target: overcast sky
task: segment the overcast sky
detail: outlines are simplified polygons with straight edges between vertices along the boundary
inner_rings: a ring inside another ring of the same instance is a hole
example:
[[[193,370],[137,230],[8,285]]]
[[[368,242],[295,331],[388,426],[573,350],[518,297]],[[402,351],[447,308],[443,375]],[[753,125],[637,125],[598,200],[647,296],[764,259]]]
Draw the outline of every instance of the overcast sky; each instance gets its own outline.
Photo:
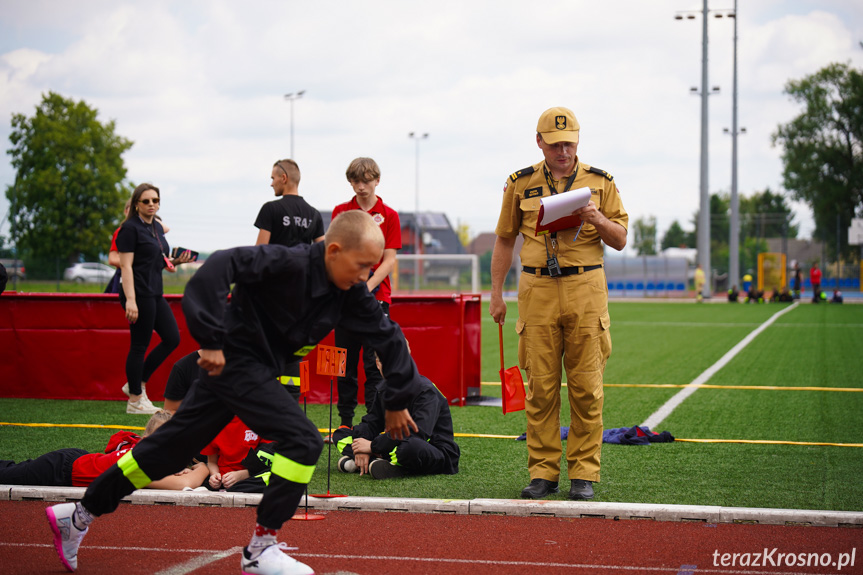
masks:
[[[614,175],[631,219],[656,215],[661,236],[675,218],[688,230],[699,202],[700,98],[689,93],[701,80],[701,2],[694,0],[523,1],[482,0],[325,2],[247,1],[0,0],[0,139],[8,150],[11,114],[32,115],[43,94],[51,90],[98,108],[100,121],[115,120],[117,133],[135,142],[124,157],[131,182],[152,182],[162,189],[162,216],[171,227],[170,243],[202,251],[253,243],[258,231],[252,225],[262,202],[272,199],[269,176],[274,160],[291,156],[291,106],[284,94],[306,90],[294,104],[294,156],[302,169],[301,195],[323,212],[353,196],[343,173],[352,158],[371,155],[382,167],[379,195],[396,210],[414,212],[418,194],[420,211],[445,212],[453,225],[468,223],[472,236],[495,228],[504,181],[511,172],[542,160],[534,138],[537,118],[544,109],[560,105],[573,109],[581,125],[580,159]],[[856,0],[740,1],[738,23],[739,123],[747,132],[739,137],[739,193],[782,189],[781,150],[771,146],[771,133],[801,111],[783,92],[786,83],[838,61],[863,69],[863,2]],[[709,83],[722,89],[709,99],[710,192],[731,190],[731,138],[721,131],[732,123],[733,20],[711,16],[709,24]],[[15,180],[8,154],[0,157],[1,189]],[[804,237],[813,227],[808,208],[794,204]],[[710,9],[725,14],[735,0],[710,0]],[[699,11],[696,20],[674,20],[680,11]],[[430,134],[417,144],[407,133]],[[419,149],[419,194],[417,190],[416,145]],[[9,204],[1,198],[0,213],[5,218]]]

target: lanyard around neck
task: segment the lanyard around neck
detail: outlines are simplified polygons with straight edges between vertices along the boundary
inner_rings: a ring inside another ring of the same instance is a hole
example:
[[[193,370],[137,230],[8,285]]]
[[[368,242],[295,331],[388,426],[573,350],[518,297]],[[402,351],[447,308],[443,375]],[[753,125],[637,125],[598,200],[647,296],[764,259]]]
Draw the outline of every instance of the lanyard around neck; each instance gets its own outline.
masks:
[[[550,189],[551,194],[555,196],[558,192],[553,178],[551,174],[548,170],[546,166],[543,166],[543,170],[546,181]],[[562,193],[565,193],[570,190],[571,186],[572,186],[577,175],[579,169],[579,165],[577,164],[574,172],[570,176],[567,180],[565,187]]]

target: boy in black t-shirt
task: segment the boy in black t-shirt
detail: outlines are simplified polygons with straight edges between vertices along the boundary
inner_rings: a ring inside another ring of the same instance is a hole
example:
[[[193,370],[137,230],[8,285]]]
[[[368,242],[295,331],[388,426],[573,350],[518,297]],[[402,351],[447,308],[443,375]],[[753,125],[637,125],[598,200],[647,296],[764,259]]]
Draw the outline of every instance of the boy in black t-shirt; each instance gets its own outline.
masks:
[[[289,247],[302,244],[310,244],[323,241],[324,237],[323,221],[319,211],[307,203],[298,193],[298,186],[301,175],[297,163],[290,159],[276,161],[272,169],[271,178],[271,186],[279,199],[268,202],[262,206],[254,225],[260,230],[255,245],[274,244]],[[299,400],[299,363],[286,365],[285,372],[279,378],[295,398]]]

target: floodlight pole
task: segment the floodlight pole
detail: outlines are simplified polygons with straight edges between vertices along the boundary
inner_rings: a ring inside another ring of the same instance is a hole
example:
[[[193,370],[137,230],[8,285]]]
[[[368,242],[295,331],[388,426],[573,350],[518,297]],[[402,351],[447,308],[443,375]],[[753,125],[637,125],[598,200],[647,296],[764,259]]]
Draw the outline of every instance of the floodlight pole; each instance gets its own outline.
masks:
[[[737,0],[734,0],[733,76],[733,90],[732,137],[732,174],[730,208],[729,263],[729,285],[740,286],[739,253],[739,242],[740,224],[738,186],[738,149],[737,145],[738,129],[738,98],[737,49]]]
[[[295,160],[294,151],[294,101],[301,98],[305,92],[305,90],[301,90],[295,93],[288,93],[283,97],[290,102],[290,158]]]
[[[422,228],[420,223],[419,204],[419,144],[421,140],[428,138],[428,133],[419,134],[411,131],[408,136],[415,141],[415,213],[414,217],[415,221],[415,254],[419,256],[422,244]],[[419,291],[419,281],[420,257],[415,258],[414,275],[414,290]]]

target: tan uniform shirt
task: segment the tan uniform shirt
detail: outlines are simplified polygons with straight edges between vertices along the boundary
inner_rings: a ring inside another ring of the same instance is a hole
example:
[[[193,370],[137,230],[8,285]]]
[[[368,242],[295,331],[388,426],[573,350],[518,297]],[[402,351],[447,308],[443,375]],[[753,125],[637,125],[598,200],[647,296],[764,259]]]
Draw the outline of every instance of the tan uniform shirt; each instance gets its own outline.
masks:
[[[501,211],[495,233],[500,237],[515,238],[520,232],[524,237],[524,244],[520,252],[522,266],[544,268],[547,264],[546,245],[549,253],[556,253],[561,267],[588,266],[603,263],[603,250],[599,234],[593,225],[585,222],[575,242],[577,227],[557,232],[554,250],[550,235],[536,235],[535,230],[539,212],[541,199],[552,195],[545,175],[544,161],[510,175],[504,191]],[[576,159],[576,177],[569,190],[589,187],[591,191],[591,200],[607,219],[628,228],[628,215],[624,208],[617,188],[611,176]],[[554,183],[558,193],[563,193],[568,177]]]

